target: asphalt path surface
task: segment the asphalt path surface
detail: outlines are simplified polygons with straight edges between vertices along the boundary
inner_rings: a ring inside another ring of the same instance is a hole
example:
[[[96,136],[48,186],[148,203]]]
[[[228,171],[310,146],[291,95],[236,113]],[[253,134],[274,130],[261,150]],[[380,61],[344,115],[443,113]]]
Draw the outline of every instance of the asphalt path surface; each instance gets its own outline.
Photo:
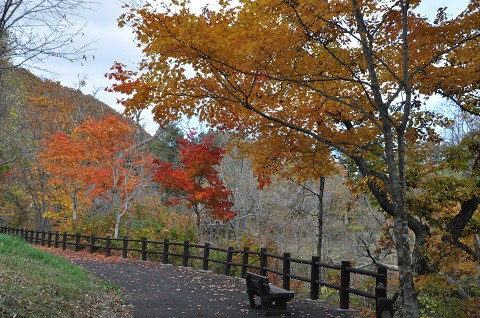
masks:
[[[49,251],[64,257],[74,264],[84,268],[103,280],[124,288],[126,292],[127,301],[133,305],[134,316],[140,318],[166,317],[170,318],[217,317],[263,317],[263,311],[259,309],[250,309],[244,280],[196,270],[166,265],[156,262],[143,262],[136,260],[125,260],[114,257],[106,258],[97,254],[90,255],[85,252],[75,253],[71,251],[60,251],[56,249],[48,249]],[[325,303],[314,303],[299,299],[295,299],[289,304],[292,311],[292,317],[309,317],[322,318],[359,317],[358,314],[341,313],[331,306]]]

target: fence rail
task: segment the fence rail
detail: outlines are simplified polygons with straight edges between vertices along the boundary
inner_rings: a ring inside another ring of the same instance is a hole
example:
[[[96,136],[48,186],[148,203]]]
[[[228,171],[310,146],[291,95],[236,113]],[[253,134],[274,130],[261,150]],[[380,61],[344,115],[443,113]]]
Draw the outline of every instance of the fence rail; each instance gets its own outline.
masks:
[[[265,276],[269,273],[279,276],[282,281],[282,288],[290,290],[292,280],[309,283],[310,300],[318,300],[321,285],[339,291],[340,310],[350,310],[350,294],[356,295],[375,300],[376,312],[376,317],[384,317],[393,316],[393,301],[387,298],[387,269],[380,266],[374,271],[352,268],[350,261],[342,261],[340,265],[321,263],[319,256],[314,256],[309,260],[292,258],[290,253],[284,253],[280,255],[269,253],[266,248],[262,248],[258,251],[251,250],[247,247],[237,251],[233,247],[223,248],[213,246],[209,243],[201,244],[192,244],[188,241],[180,242],[171,242],[167,239],[160,241],[147,240],[146,238],[138,239],[132,239],[127,237],[119,238],[104,237],[100,236],[50,232],[4,227],[0,227],[0,234],[16,235],[22,237],[26,242],[44,246],[66,249],[70,246],[76,251],[87,248],[90,254],[102,249],[106,256],[111,256],[111,251],[121,251],[122,257],[127,259],[129,251],[139,253],[142,261],[146,261],[150,255],[161,256],[161,262],[165,264],[171,264],[171,257],[176,257],[184,267],[189,267],[189,260],[200,260],[202,264],[201,269],[209,272],[211,263],[223,264],[223,274],[232,275],[232,267],[240,268],[240,277],[245,277],[247,271],[254,270]],[[375,293],[350,287],[352,273],[375,278]],[[340,285],[320,280],[321,269],[328,269],[340,272]],[[299,264],[309,266],[310,276],[302,276],[291,273],[293,266]],[[281,261],[281,269],[269,267],[269,260]],[[211,251],[225,254],[222,259],[212,258]],[[257,258],[259,265],[250,263],[251,256]],[[232,261],[235,254],[241,261]],[[159,250],[147,248],[158,247],[163,247]],[[129,243],[140,244],[138,248]],[[194,248],[197,254],[191,253]]]

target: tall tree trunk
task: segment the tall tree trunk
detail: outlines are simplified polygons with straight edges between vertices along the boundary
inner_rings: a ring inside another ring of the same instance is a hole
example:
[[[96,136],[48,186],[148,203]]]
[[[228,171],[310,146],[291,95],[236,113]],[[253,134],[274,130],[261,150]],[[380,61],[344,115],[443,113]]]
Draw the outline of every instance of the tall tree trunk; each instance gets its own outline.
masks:
[[[413,275],[412,260],[410,252],[410,246],[408,240],[408,227],[403,217],[400,215],[395,217],[394,218],[394,236],[395,240],[399,273],[400,290],[402,299],[402,305],[400,310],[399,317],[409,318],[420,317],[417,295],[415,291],[415,288],[413,280]]]
[[[317,254],[322,260],[322,253],[323,231],[323,227],[324,209],[323,200],[325,184],[325,176],[321,175],[319,182],[318,203],[318,207],[317,218],[318,222],[317,227],[318,231],[317,250]]]
[[[76,185],[74,189],[70,194],[72,205],[72,217],[73,221],[76,221],[77,219],[77,203],[76,196],[78,189]]]
[[[325,185],[325,176],[321,175],[319,182],[319,191],[317,196],[318,200],[318,211],[317,215],[318,225],[317,224],[318,229],[317,250],[317,254],[320,258],[321,261],[323,261],[323,234],[324,212],[324,206],[323,201]],[[324,269],[320,267],[319,276],[319,280],[322,281],[324,274]],[[321,292],[320,290],[320,294],[322,294]]]
[[[404,128],[397,127],[397,142],[398,148],[396,161],[394,155],[395,151],[393,147],[394,143],[392,138],[387,143],[386,150],[392,154],[387,160],[387,166],[389,166],[389,177],[390,181],[389,188],[394,206],[395,215],[394,216],[394,235],[398,261],[400,287],[402,300],[402,306],[400,310],[400,317],[413,318],[420,317],[419,305],[413,279],[413,267],[412,258],[409,241],[409,229],[408,225],[409,217],[407,210],[406,197],[406,187],[405,144]],[[407,94],[405,104],[410,103],[411,94]],[[388,132],[386,138],[390,137]]]
[[[121,215],[120,211],[117,210],[116,217],[114,233],[114,238],[118,238],[119,232],[120,223],[121,219]]]
[[[476,232],[474,235],[474,243],[475,251],[478,259],[479,258],[480,260],[480,237]],[[480,262],[477,266],[478,272],[479,276],[480,274]]]
[[[203,237],[203,236],[201,233],[201,222],[200,213],[198,208],[199,207],[195,205],[194,207],[194,211],[196,218],[196,229],[198,242],[201,242]]]

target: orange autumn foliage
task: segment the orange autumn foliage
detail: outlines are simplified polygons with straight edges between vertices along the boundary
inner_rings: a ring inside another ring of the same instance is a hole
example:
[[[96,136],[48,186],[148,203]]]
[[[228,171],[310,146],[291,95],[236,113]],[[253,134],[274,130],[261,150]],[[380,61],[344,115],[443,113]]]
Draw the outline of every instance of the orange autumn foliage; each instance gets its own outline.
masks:
[[[40,156],[44,168],[51,176],[51,181],[57,187],[71,193],[77,189],[81,188],[80,199],[75,199],[90,204],[97,198],[102,198],[108,202],[114,207],[117,224],[128,210],[139,191],[148,181],[153,158],[146,150],[137,148],[136,134],[131,123],[112,115],[108,115],[102,120],[89,119],[79,126],[69,135],[65,133],[59,132],[51,136],[45,149]]]

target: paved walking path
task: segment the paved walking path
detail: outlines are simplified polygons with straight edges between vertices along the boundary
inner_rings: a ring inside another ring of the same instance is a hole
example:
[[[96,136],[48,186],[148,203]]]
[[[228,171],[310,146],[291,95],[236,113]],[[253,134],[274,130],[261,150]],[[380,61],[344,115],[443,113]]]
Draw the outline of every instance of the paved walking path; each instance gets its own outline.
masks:
[[[57,249],[47,249],[66,258],[71,262],[84,268],[106,281],[125,288],[127,295],[127,299],[134,307],[134,317],[144,318],[167,317],[171,318],[216,317],[263,317],[263,311],[249,308],[243,280],[216,274],[202,272],[195,270],[164,265],[156,262],[141,262],[137,260],[125,260],[118,258],[106,258],[97,254],[92,256],[84,252],[75,253],[71,251],[62,252]],[[341,314],[325,303],[311,303],[295,299],[291,304],[293,317],[337,318],[344,317],[360,317],[357,315]]]

